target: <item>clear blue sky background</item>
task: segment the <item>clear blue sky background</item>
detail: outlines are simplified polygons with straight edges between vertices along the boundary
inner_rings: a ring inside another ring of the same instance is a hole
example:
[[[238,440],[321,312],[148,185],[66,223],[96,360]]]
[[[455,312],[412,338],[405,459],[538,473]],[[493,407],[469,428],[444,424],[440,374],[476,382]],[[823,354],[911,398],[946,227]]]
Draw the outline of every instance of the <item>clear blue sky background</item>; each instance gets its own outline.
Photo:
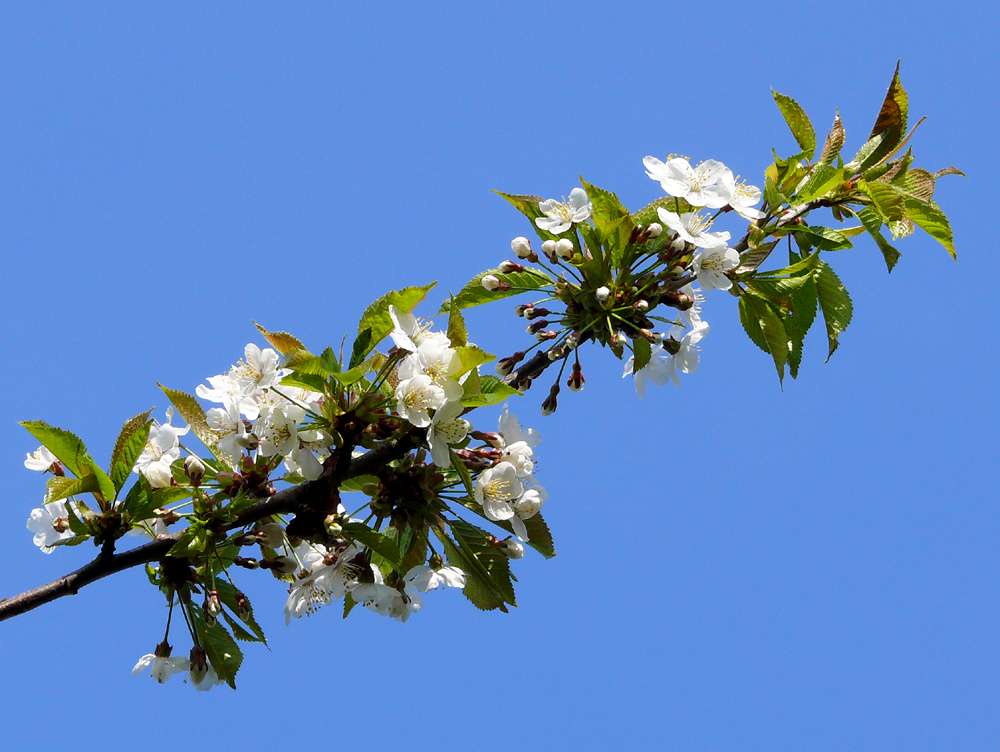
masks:
[[[336,607],[285,628],[282,592],[265,576],[243,578],[273,647],[249,649],[238,689],[197,693],[176,679],[163,687],[129,670],[162,636],[164,601],[136,570],[0,626],[0,726],[9,749],[176,749],[178,745],[256,746],[328,744],[349,749],[996,750],[1000,744],[1000,588],[998,584],[996,223],[997,17],[987,3],[578,3],[384,4],[6,4],[0,15],[0,343],[9,361],[1,379],[0,452],[6,487],[0,507],[0,592],[9,596],[80,566],[95,552],[88,546],[41,555],[24,524],[44,485],[20,463],[37,444],[15,421],[39,418],[76,431],[105,459],[123,419],[165,401],[155,382],[187,390],[230,365],[256,335],[250,320],[293,332],[314,348],[341,341],[367,303],[390,288],[439,279],[433,302],[509,254],[509,240],[530,228],[489,189],[566,196],[580,174],[638,208],[662,194],[641,168],[645,154],[718,158],[758,185],[772,146],[787,155],[794,145],[770,97],[770,87],[799,99],[823,135],[839,106],[852,150],[867,136],[898,57],[913,116],[930,116],[914,140],[918,164],[934,170],[954,163],[970,175],[941,181],[937,197],[953,220],[959,263],[922,232],[900,244],[903,259],[891,277],[869,241],[830,260],[855,298],[855,320],[829,365],[820,336],[807,343],[802,375],[780,390],[772,365],[742,334],[732,297],[714,293],[704,310],[711,327],[698,373],[639,402],[608,352],[585,355],[586,391],[565,396],[555,417],[538,416],[544,385],[514,406],[526,423],[542,429],[541,472],[559,556],[550,562],[531,554],[517,566],[519,608],[509,615],[476,612],[456,591],[434,593],[405,626],[364,611],[343,622]],[[503,356],[523,342],[522,323],[501,306],[469,318],[475,342]]]

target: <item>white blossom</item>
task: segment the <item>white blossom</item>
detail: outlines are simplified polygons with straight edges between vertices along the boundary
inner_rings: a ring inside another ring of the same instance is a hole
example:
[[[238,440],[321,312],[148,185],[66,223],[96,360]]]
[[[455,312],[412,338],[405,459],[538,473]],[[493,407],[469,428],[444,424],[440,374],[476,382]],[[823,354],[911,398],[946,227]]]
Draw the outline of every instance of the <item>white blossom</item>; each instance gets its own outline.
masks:
[[[464,588],[466,584],[466,576],[464,572],[456,567],[446,566],[436,570],[424,565],[419,565],[410,569],[403,578],[409,585],[420,592],[425,593],[442,586]]]
[[[395,326],[389,335],[397,347],[414,353],[422,343],[428,340],[437,340],[444,343],[444,347],[449,347],[451,343],[443,332],[430,332],[433,322],[419,319],[411,313],[404,312],[391,305],[389,305],[389,316]]]
[[[34,533],[33,540],[34,544],[40,547],[42,552],[48,554],[54,550],[54,542],[75,536],[68,524],[67,500],[59,500],[45,504],[41,507],[32,510],[26,525],[29,530]]]
[[[723,164],[714,160],[707,160],[692,168],[688,160],[680,157],[669,159],[665,163],[654,157],[648,156],[642,161],[650,178],[658,181],[665,192],[669,195],[684,199],[692,206],[699,207],[720,208],[728,202],[716,191],[710,189],[714,187],[726,168]]]
[[[400,382],[395,391],[395,396],[397,400],[397,411],[399,415],[417,427],[427,427],[432,421],[428,410],[435,410],[443,406],[447,400],[445,392],[441,387],[434,384],[430,376],[420,374]]]
[[[464,409],[460,402],[450,402],[435,411],[427,431],[427,441],[434,464],[445,468],[451,466],[451,459],[449,445],[457,444],[463,441],[473,426],[461,416]]]
[[[713,222],[697,212],[689,212],[681,215],[668,211],[662,207],[657,207],[657,213],[661,221],[677,235],[672,247],[685,242],[701,248],[709,248],[723,246],[730,237],[730,232],[709,232]]]
[[[152,676],[158,683],[163,684],[174,674],[190,670],[189,659],[182,657],[161,657],[151,653],[141,657],[131,672],[135,675],[142,673],[148,667],[152,666],[151,672]]]
[[[732,287],[732,281],[725,273],[738,266],[740,258],[737,251],[723,244],[721,246],[706,248],[695,255],[692,267],[702,288],[707,291],[712,289],[727,290]]]
[[[764,216],[763,212],[753,207],[761,201],[762,195],[760,189],[755,186],[747,185],[744,180],[738,182],[730,169],[726,168],[720,176],[718,182],[719,195],[725,197],[727,204],[743,218],[752,221]]]
[[[486,517],[493,521],[508,520],[515,516],[513,502],[520,497],[523,487],[521,482],[518,478],[516,468],[510,462],[502,462],[481,472],[477,478],[474,488],[474,497],[476,502],[480,504]]]
[[[580,188],[573,188],[568,202],[561,202],[551,199],[539,203],[538,208],[545,216],[536,218],[535,223],[540,229],[557,235],[566,231],[573,225],[587,220],[592,214],[592,206],[585,191]]]
[[[27,454],[24,464],[27,469],[42,472],[48,471],[52,464],[59,460],[44,446],[40,446],[34,453]]]

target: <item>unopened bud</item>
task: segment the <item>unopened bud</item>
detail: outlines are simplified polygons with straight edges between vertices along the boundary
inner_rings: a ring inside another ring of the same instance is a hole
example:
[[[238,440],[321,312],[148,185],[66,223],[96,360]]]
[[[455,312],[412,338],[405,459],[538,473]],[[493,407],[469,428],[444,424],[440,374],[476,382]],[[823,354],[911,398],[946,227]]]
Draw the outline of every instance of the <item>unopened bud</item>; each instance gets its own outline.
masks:
[[[536,333],[535,336],[538,341],[547,341],[555,339],[559,335],[553,330],[548,330]]]
[[[198,645],[192,647],[189,657],[190,673],[190,679],[193,685],[200,685],[207,675],[208,667],[207,657],[204,648]]]
[[[633,303],[633,309],[640,313],[644,313],[649,310],[649,305],[647,301],[643,299],[640,299]]]
[[[259,568],[260,564],[256,559],[238,556],[234,558],[233,563],[238,566],[240,566],[249,570],[254,570]]]
[[[530,240],[522,236],[521,236],[511,240],[511,251],[519,258],[526,259],[532,252]]]
[[[507,376],[513,371],[517,364],[521,362],[525,356],[525,352],[518,351],[511,356],[499,359],[496,365],[496,371],[499,376]]]
[[[542,245],[542,252],[550,262],[555,263],[557,257],[556,253],[558,245],[556,241],[552,240],[547,240]]]
[[[542,307],[533,307],[525,311],[525,318],[530,320],[548,315],[550,313],[549,309]]]
[[[326,530],[330,535],[337,536],[342,533],[343,529],[340,516],[331,514],[326,517],[324,522],[324,526]]]
[[[627,341],[626,335],[621,332],[615,332],[610,339],[612,345],[620,346],[624,346]]]
[[[248,598],[241,591],[236,591],[237,614],[242,621],[246,622],[252,617],[252,608]]]
[[[499,433],[493,432],[488,432],[474,431],[469,434],[473,439],[484,442],[496,448],[503,448],[506,444],[503,438]]]
[[[533,304],[522,304],[515,306],[515,315],[519,317],[525,317],[528,311],[529,311],[533,308]]]
[[[584,388],[585,379],[582,374],[582,368],[579,363],[574,363],[572,372],[567,382],[568,387],[571,391],[578,392]]]
[[[663,229],[661,224],[653,222],[646,228],[646,232],[650,238],[656,238],[662,233]]]
[[[483,287],[488,291],[494,291],[499,290],[504,291],[509,289],[509,284],[500,280],[496,275],[489,274],[483,277],[481,281]]]
[[[533,335],[548,326],[549,322],[543,319],[541,320],[535,321],[528,325],[526,329],[526,333]]]
[[[521,272],[524,271],[525,266],[509,260],[505,260],[500,264],[498,268],[501,273]]]
[[[595,290],[595,296],[598,301],[604,303],[609,297],[610,293],[610,289],[605,286],[601,286]]]
[[[218,592],[217,590],[210,590],[207,595],[204,607],[205,611],[214,617],[218,617],[222,613],[222,608]]]
[[[555,253],[559,258],[566,259],[572,258],[575,252],[574,246],[571,240],[563,238],[556,243]]]
[[[694,299],[680,290],[666,291],[661,297],[661,302],[667,305],[682,311],[689,310],[694,304]]]
[[[294,572],[298,566],[296,561],[289,557],[283,556],[270,560],[264,560],[260,562],[261,568],[273,570],[281,574],[290,574]]]
[[[508,558],[516,560],[520,559],[524,556],[525,550],[523,544],[515,538],[509,538],[501,542],[501,549]]]
[[[566,349],[562,346],[552,348],[546,352],[546,356],[547,356],[550,362],[554,362],[562,358],[567,354]]]
[[[198,457],[192,455],[186,458],[184,465],[185,471],[191,485],[196,488],[200,485],[205,473],[205,466]]]
[[[542,402],[541,411],[543,416],[548,416],[555,412],[557,408],[557,399],[560,388],[557,381],[550,389],[548,397]]]
[[[264,525],[256,534],[257,539],[261,544],[273,549],[276,549],[281,546],[284,540],[284,530],[280,524],[272,522]]]

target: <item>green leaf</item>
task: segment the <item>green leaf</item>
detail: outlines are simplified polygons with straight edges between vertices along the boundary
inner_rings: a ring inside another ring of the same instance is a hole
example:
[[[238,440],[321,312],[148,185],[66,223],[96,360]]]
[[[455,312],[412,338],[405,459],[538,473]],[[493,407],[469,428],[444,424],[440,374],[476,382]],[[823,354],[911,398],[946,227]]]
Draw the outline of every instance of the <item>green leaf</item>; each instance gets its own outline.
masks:
[[[827,331],[829,346],[828,361],[839,345],[839,336],[848,326],[851,320],[853,312],[853,307],[850,297],[839,278],[825,262],[820,262],[814,276],[816,283],[818,301],[824,317]]]
[[[801,225],[793,227],[793,231],[807,238],[810,245],[815,248],[826,251],[833,251],[846,249],[854,247],[848,237],[841,232],[821,226],[807,226]]]
[[[657,210],[661,208],[680,215],[696,211],[698,207],[693,207],[684,199],[667,196],[655,200],[645,207],[631,215],[632,222],[636,225],[648,226],[649,224],[661,222]],[[662,233],[660,238],[664,240],[669,237],[669,233]]]
[[[899,78],[899,61],[896,68],[881,109],[869,137],[869,139],[879,134],[889,132],[895,135],[897,142],[906,129],[908,110],[908,100],[906,92],[902,87]]]
[[[524,292],[550,287],[554,284],[552,279],[545,272],[531,268],[526,268],[521,272],[500,273],[499,269],[487,270],[474,277],[461,291],[450,300],[443,303],[440,312],[445,313],[449,311],[452,305],[464,309],[520,294]],[[511,286],[509,290],[488,291],[482,285],[482,279],[486,276],[491,274]]]
[[[217,436],[208,426],[205,411],[194,397],[186,393],[168,388],[158,383],[158,385],[168,397],[178,412],[188,425],[194,434],[214,456],[218,457]]]
[[[371,304],[362,315],[358,325],[359,338],[365,330],[370,330],[370,340],[367,348],[351,356],[364,357],[386,337],[394,327],[389,312],[390,305],[402,313],[410,313],[418,304],[424,300],[428,292],[435,286],[437,282],[433,282],[427,285],[416,287],[408,287],[400,290],[387,293]]]
[[[925,201],[913,196],[908,195],[903,198],[903,202],[906,214],[912,222],[923,229],[944,246],[953,259],[957,258],[954,246],[952,232],[947,217],[933,201]]]
[[[451,306],[446,334],[453,348],[467,345],[468,335],[461,309],[455,306]]]
[[[808,160],[811,160],[816,148],[816,139],[815,132],[805,112],[795,100],[772,90],[773,96],[777,105],[790,129],[796,141]]]
[[[517,195],[504,193],[499,191],[493,190],[493,192],[502,197],[506,200],[523,214],[531,220],[531,225],[536,234],[543,240],[556,239],[560,237],[547,231],[540,229],[535,222],[535,219],[544,215],[539,208],[539,204],[544,200],[541,197],[533,195]]]
[[[927,170],[917,168],[909,170],[901,176],[898,180],[894,180],[893,184],[910,196],[921,200],[928,201],[932,199],[935,188],[935,178]]]
[[[233,638],[220,622],[209,628],[202,618],[194,619],[201,643],[211,664],[219,678],[235,690],[235,677],[239,670],[243,659],[242,652]],[[200,608],[194,608],[200,612]]]
[[[870,199],[874,207],[878,210],[881,221],[885,223],[901,219],[905,216],[904,195],[901,191],[891,184],[879,182],[869,182],[865,180],[858,180],[857,186],[859,191]]]
[[[78,514],[72,502],[66,505],[68,523],[72,532],[82,537],[89,537],[89,532],[81,517],[86,516],[83,505],[80,505],[80,512],[83,514]]]
[[[745,293],[740,296],[739,309],[741,323],[751,340],[763,350],[772,356],[779,379],[783,382],[784,368],[789,352],[790,340],[779,313],[766,300],[751,293]]]
[[[650,344],[645,338],[640,336],[633,340],[632,344],[634,356],[633,371],[637,372],[646,367],[651,358],[651,348]]]
[[[779,207],[789,203],[789,199],[780,191],[771,176],[765,173],[765,186],[763,196],[769,207],[774,212]]]
[[[816,283],[810,274],[802,286],[794,290],[791,294],[791,311],[783,317],[783,322],[791,342],[788,359],[789,371],[793,378],[797,378],[802,355],[804,340],[814,321],[817,313],[818,305]]]
[[[66,546],[76,546],[90,539],[91,536],[84,534],[79,534],[68,538],[62,538],[47,545],[51,547]]]
[[[210,540],[210,536],[203,523],[199,520],[193,520],[188,528],[184,530],[178,540],[167,553],[168,556],[183,558],[204,551]]]
[[[899,259],[901,254],[892,246],[888,242],[880,232],[882,221],[878,209],[871,205],[858,212],[857,216],[862,225],[869,233],[882,253],[889,273],[891,272]]]
[[[844,183],[844,169],[820,164],[806,180],[796,193],[795,198],[796,203],[804,203],[827,195],[835,191]]]
[[[459,371],[451,377],[458,378],[484,364],[495,360],[495,356],[485,352],[476,346],[472,345],[465,345],[463,346],[454,347],[455,351],[461,362],[461,367]]]
[[[339,492],[364,492],[365,487],[373,485],[377,486],[380,483],[378,477],[371,475],[360,475],[345,480],[339,485]]]
[[[541,514],[539,513],[526,520],[523,520],[529,539],[526,543],[547,558],[552,558],[556,556],[553,539],[550,531]],[[464,507],[478,515],[492,524],[502,528],[512,535],[514,534],[513,528],[509,521],[493,521],[486,517],[480,505],[470,498],[458,500]]]
[[[372,530],[364,523],[354,522],[348,522],[343,526],[345,535],[361,543],[394,565],[398,567],[401,557],[397,543],[389,537]]]
[[[353,369],[364,361],[366,354],[372,350],[372,332],[371,328],[366,328],[359,332],[355,339],[349,364],[349,369]]]
[[[622,258],[622,254],[635,225],[628,211],[614,193],[606,191],[584,181],[581,175],[580,180],[593,206],[592,219],[596,230],[601,238],[608,239],[612,252],[610,261],[613,268],[618,268]]]
[[[297,338],[290,334],[285,332],[270,332],[255,321],[254,324],[268,342],[275,350],[283,355],[297,351],[309,352],[307,348]]]
[[[88,455],[80,459],[79,464],[80,470],[84,475],[97,477],[98,490],[93,492],[99,504],[104,508],[103,502],[112,502],[116,497],[117,491],[111,480],[101,467]]]
[[[488,375],[479,375],[480,381],[480,390],[478,394],[463,396],[460,403],[466,407],[483,407],[498,404],[515,395],[522,395],[520,391],[508,385],[496,376]]]
[[[149,418],[151,410],[139,414],[130,419],[124,424],[115,444],[111,458],[110,476],[116,492],[120,491],[131,473],[136,461],[146,444],[152,422]]]
[[[236,588],[227,579],[217,578],[213,586],[218,592],[220,601],[235,614],[239,613]],[[266,644],[267,640],[263,631],[253,615],[253,608],[251,603],[249,617],[245,620],[240,619],[253,633],[240,636],[235,627],[233,631],[237,639],[260,642]],[[228,620],[231,627],[238,626],[234,620]]]
[[[460,458],[455,454],[454,450],[450,450],[451,465],[461,480],[469,498],[472,499],[474,494],[473,480],[469,471]]]
[[[99,484],[95,475],[88,475],[81,478],[73,478],[65,476],[55,476],[47,481],[44,503],[46,504],[84,493],[92,493],[99,490]]]
[[[819,160],[823,164],[832,164],[839,154],[846,140],[846,133],[843,124],[839,115],[839,109],[835,113],[835,120],[827,137]]]
[[[488,534],[483,530],[461,519],[457,519],[448,522],[455,541],[467,556],[471,556],[482,565],[497,591],[509,605],[517,606],[510,572],[509,559],[504,553],[488,543]]]
[[[23,421],[19,423],[27,430],[62,463],[66,470],[79,477],[83,475],[80,468],[80,463],[83,458],[88,456],[87,449],[81,440],[73,433],[49,425],[43,421]]]

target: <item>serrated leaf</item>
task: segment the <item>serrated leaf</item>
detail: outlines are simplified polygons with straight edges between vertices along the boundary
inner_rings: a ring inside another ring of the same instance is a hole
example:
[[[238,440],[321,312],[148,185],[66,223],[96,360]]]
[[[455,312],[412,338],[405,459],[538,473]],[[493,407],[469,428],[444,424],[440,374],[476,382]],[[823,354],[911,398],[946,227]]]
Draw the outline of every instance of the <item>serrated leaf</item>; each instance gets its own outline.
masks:
[[[807,237],[811,246],[826,251],[834,251],[852,248],[853,244],[846,235],[839,231],[820,226],[795,226],[794,231],[798,234]]]
[[[96,476],[88,475],[81,478],[73,478],[65,476],[55,476],[47,481],[44,503],[47,504],[84,493],[92,493],[99,490],[99,486]]]
[[[908,106],[907,94],[901,85],[899,78],[899,71],[900,63],[898,62],[878,116],[870,134],[870,138],[878,134],[894,129],[898,134],[902,134],[906,129]]]
[[[456,542],[467,556],[472,556],[480,563],[498,592],[509,605],[517,606],[510,572],[509,559],[505,554],[487,543],[487,532],[459,518],[448,522]]]
[[[635,225],[647,226],[653,223],[659,223],[659,216],[657,210],[661,208],[679,215],[696,211],[698,207],[693,207],[684,199],[667,196],[655,200],[642,209],[629,216]],[[660,237],[664,240],[669,237],[669,233],[662,233]]]
[[[796,193],[795,198],[796,203],[804,203],[827,195],[839,188],[844,183],[844,169],[820,164],[806,180]]]
[[[779,190],[776,184],[769,175],[765,174],[765,187],[763,193],[763,197],[766,202],[773,213],[776,213],[777,208],[786,204],[790,203],[788,198]]]
[[[828,361],[839,345],[839,336],[848,326],[851,320],[853,312],[853,307],[850,297],[839,278],[825,262],[820,262],[814,275],[817,291],[817,296],[826,326],[829,346]]]
[[[892,246],[888,242],[880,232],[882,221],[878,209],[872,205],[858,212],[857,217],[876,243],[884,258],[888,272],[892,271],[900,257],[900,253]]]
[[[643,337],[638,337],[632,341],[633,355],[634,359],[633,366],[633,371],[638,372],[647,366],[651,358],[651,344]]]
[[[512,396],[521,395],[520,391],[510,386],[495,376],[487,374],[488,375],[480,375],[479,393],[461,397],[461,404],[466,407],[483,407],[498,404]]]
[[[254,324],[268,342],[275,350],[283,355],[297,351],[309,352],[302,342],[292,335],[286,332],[271,332],[267,330],[254,320]]]
[[[919,168],[909,169],[899,180],[893,182],[897,187],[905,193],[913,197],[924,201],[928,201],[932,199],[935,188],[935,178],[926,170]]]
[[[628,211],[614,193],[599,188],[584,181],[581,175],[580,180],[593,206],[592,221],[601,239],[607,239],[612,249],[610,261],[613,268],[617,268],[621,262],[624,249],[635,225]]]
[[[115,499],[117,491],[111,480],[101,467],[100,468],[89,455],[80,459],[79,466],[82,474],[96,476],[98,487],[97,491],[92,492],[103,510],[105,507],[104,502],[109,502]]]
[[[963,177],[967,177],[964,172],[953,166],[948,167],[934,172],[932,176],[935,180],[943,176],[950,175],[959,175]]]
[[[124,424],[117,439],[111,456],[110,477],[115,489],[116,493],[121,490],[132,471],[138,458],[146,444],[152,422],[149,418],[152,409],[133,417]]]
[[[407,287],[401,290],[389,292],[372,303],[361,316],[358,329],[359,335],[367,329],[371,331],[370,340],[366,350],[359,352],[359,357],[364,357],[386,337],[394,327],[389,312],[390,305],[402,313],[410,313],[419,303],[423,301],[430,290],[435,286],[436,281],[424,286]]]
[[[463,346],[467,344],[468,336],[467,329],[460,308],[455,306],[451,306],[446,334],[453,347]]]
[[[235,678],[243,661],[243,654],[237,643],[221,623],[217,623],[211,627],[207,626],[202,618],[194,619],[201,643],[211,664],[219,678],[235,690]],[[199,613],[201,608],[194,607]]]
[[[62,546],[76,546],[90,539],[90,536],[85,534],[81,534],[79,535],[75,535],[71,537],[59,539],[51,543],[47,544],[47,546],[52,548]]]
[[[550,531],[541,514],[537,513],[527,520],[523,520],[529,539],[526,543],[548,559],[556,556],[553,539]],[[509,521],[493,521],[486,517],[480,505],[470,498],[458,500],[466,508],[492,524],[502,528],[512,535],[515,534]]]
[[[71,531],[76,534],[83,537],[88,537],[89,535],[87,528],[82,519],[83,514],[78,514],[83,510],[83,505],[80,505],[81,509],[77,509],[73,502],[66,505],[68,523]]]
[[[467,345],[454,348],[461,363],[460,370],[451,377],[458,378],[476,369],[481,365],[495,360],[495,356],[485,352],[476,346],[472,345]]]
[[[454,450],[450,450],[451,466],[459,476],[470,500],[474,494],[473,480],[469,471],[460,458],[455,454]]]
[[[398,568],[401,556],[397,543],[386,535],[376,532],[363,523],[355,522],[348,522],[343,527],[345,535],[357,541],[381,556]]]
[[[835,113],[835,120],[827,137],[819,160],[823,164],[832,164],[839,154],[846,140],[846,133],[843,124],[839,115],[839,109]]]
[[[907,217],[915,224],[924,230],[944,246],[953,259],[957,258],[954,246],[952,232],[947,218],[943,211],[932,201],[925,201],[912,196],[905,196],[903,202]]]
[[[167,553],[168,556],[180,558],[185,558],[193,554],[200,553],[204,551],[209,541],[209,535],[203,524],[196,520],[190,524],[190,526],[183,531],[180,537]]]
[[[751,293],[745,293],[740,296],[739,310],[741,323],[751,340],[759,347],[772,356],[779,379],[783,382],[785,364],[788,357],[790,341],[779,313],[766,300]]]
[[[30,433],[62,463],[66,470],[79,477],[83,474],[80,469],[80,461],[88,455],[86,447],[76,435],[68,431],[51,426],[43,421],[23,421],[19,423]]]
[[[205,412],[195,397],[181,391],[170,389],[158,383],[158,385],[168,397],[178,412],[188,425],[193,433],[214,456],[219,457],[217,445],[217,435],[208,427]]]
[[[220,601],[235,614],[239,614],[239,607],[235,588],[232,583],[222,578],[217,578],[213,587],[218,591]],[[262,629],[254,617],[252,604],[250,604],[250,610],[247,620],[239,619],[253,632],[242,638],[234,628],[233,632],[235,637],[247,641],[261,642],[266,644],[267,640]],[[235,620],[230,620],[227,614],[231,628],[234,624],[238,625]]]
[[[526,268],[521,272],[500,273],[499,269],[491,269],[483,272],[475,277],[456,295],[451,300],[443,302],[440,313],[447,313],[452,304],[464,309],[520,294],[524,292],[541,289],[554,284],[553,280],[545,272],[531,268]],[[510,285],[510,289],[489,291],[482,286],[482,279],[488,275],[494,275],[500,280]]]
[[[740,265],[736,270],[737,276],[746,275],[756,270],[768,257],[776,246],[779,241],[774,240],[750,249],[741,255],[741,261]]]
[[[816,148],[816,139],[815,132],[805,112],[795,100],[772,90],[773,97],[800,148],[805,155],[807,159],[811,160]]]
[[[378,477],[373,475],[360,475],[355,477],[344,480],[339,487],[339,492],[364,492],[364,487],[372,485],[378,486],[379,482]]]
[[[353,344],[351,357],[349,363],[349,369],[353,369],[364,361],[366,354],[371,351],[372,347],[371,341],[372,337],[372,332],[370,328],[366,328],[359,332]]]

